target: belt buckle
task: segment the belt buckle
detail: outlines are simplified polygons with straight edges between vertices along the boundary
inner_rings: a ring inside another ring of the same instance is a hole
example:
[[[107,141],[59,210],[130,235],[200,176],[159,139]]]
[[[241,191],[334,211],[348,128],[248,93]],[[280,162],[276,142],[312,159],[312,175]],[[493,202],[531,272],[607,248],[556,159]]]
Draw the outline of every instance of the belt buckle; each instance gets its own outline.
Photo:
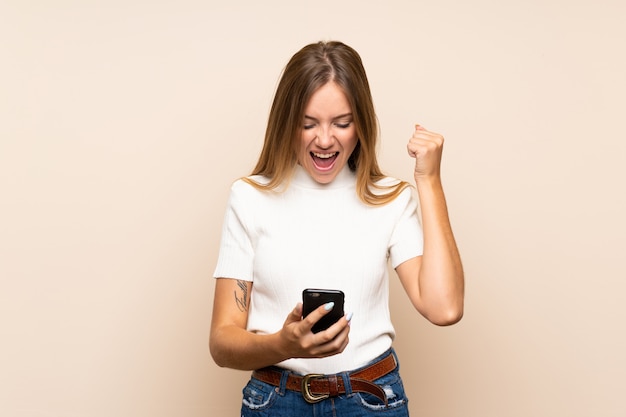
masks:
[[[330,394],[320,394],[316,395],[310,392],[310,385],[309,380],[315,378],[321,378],[325,376],[321,374],[306,374],[302,379],[302,384],[301,391],[304,398],[306,402],[313,404],[321,401],[325,399],[329,398]]]

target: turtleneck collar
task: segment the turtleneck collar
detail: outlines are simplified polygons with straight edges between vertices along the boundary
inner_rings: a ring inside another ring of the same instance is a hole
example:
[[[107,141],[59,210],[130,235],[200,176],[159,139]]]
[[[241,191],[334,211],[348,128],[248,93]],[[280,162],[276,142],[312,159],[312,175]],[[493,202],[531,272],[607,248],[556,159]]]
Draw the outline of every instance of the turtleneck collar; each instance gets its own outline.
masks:
[[[297,164],[294,170],[291,182],[295,186],[322,190],[327,189],[335,189],[344,188],[355,184],[355,173],[352,172],[347,163],[337,175],[333,181],[327,184],[321,184],[315,181],[301,165]]]

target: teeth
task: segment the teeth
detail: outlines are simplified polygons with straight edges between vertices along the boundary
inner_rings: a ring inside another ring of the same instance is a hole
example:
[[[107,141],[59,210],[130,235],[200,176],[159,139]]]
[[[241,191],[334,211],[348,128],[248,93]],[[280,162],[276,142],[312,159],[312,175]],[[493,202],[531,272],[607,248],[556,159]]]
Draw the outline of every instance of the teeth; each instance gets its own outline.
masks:
[[[314,152],[313,154],[314,156],[319,158],[326,159],[330,158],[336,155],[336,152],[332,153],[325,154],[317,153]]]

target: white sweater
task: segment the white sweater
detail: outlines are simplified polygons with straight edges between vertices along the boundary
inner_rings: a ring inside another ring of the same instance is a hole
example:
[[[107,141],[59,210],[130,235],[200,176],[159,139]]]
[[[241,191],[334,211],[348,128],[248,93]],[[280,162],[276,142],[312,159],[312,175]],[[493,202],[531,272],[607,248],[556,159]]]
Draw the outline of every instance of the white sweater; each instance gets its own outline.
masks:
[[[353,312],[349,343],[342,354],[320,359],[290,359],[276,365],[301,373],[336,373],[357,368],[367,363],[390,347],[395,334],[389,315],[388,260],[393,268],[411,258],[421,255],[423,250],[423,237],[416,210],[417,200],[413,188],[408,187],[392,202],[384,206],[372,207],[361,202],[356,193],[356,177],[347,167],[329,184],[323,185],[316,182],[298,165],[290,183],[284,192],[260,191],[241,180],[236,181],[232,186],[224,221],[219,257],[214,274],[215,278],[231,278],[253,282],[247,330],[260,334],[269,334],[280,330],[288,314],[301,299],[302,290],[310,287],[342,290],[345,294],[345,313]],[[398,181],[388,177],[383,184],[394,184]],[[253,177],[257,181],[267,180],[260,177]]]

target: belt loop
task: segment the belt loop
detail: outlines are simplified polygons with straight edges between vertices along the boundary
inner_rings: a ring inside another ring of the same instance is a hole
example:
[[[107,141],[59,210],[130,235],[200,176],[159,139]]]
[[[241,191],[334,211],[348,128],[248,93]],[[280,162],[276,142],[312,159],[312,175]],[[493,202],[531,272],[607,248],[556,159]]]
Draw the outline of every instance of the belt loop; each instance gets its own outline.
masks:
[[[345,395],[348,397],[352,395],[353,394],[350,379],[349,373],[347,372],[343,372],[339,374],[336,374],[342,378],[345,390]]]
[[[335,397],[339,394],[338,379],[338,375],[334,374],[332,375],[328,375],[328,382],[329,394],[331,397]]]
[[[284,396],[286,391],[287,382],[291,371],[283,370],[281,372],[281,377],[279,385],[277,388],[277,391],[279,395]]]

